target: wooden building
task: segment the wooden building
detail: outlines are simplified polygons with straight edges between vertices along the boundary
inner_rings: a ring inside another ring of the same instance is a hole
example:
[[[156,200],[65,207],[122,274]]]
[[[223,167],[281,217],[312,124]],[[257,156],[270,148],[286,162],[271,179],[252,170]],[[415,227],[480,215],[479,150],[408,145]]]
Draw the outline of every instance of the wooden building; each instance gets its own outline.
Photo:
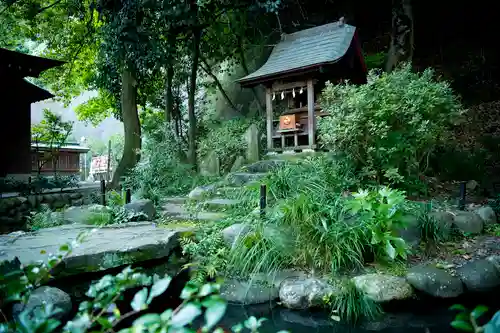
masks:
[[[274,48],[265,64],[255,72],[238,80],[242,87],[253,87],[259,85],[265,85],[266,92],[267,152],[282,152],[288,150],[317,149],[316,118],[327,116],[318,105],[318,97],[327,81],[334,82],[345,80],[358,84],[366,83],[367,70],[364,61],[356,28],[341,21],[336,22],[288,34],[284,34],[279,42]]]
[[[63,62],[29,55],[0,48],[0,97],[1,105],[0,140],[4,143],[3,147],[4,151],[0,165],[0,177],[12,176],[17,177],[28,177],[31,173],[32,169],[31,146],[31,104],[54,97],[51,93],[35,85],[24,79],[26,77],[39,77],[40,73],[46,70],[63,64]]]
[[[88,152],[91,149],[75,144],[69,143],[59,147],[56,162],[50,156],[52,150],[49,145],[38,143],[39,144],[32,143],[31,152],[32,174],[36,176],[40,170],[40,175],[49,176],[54,175],[54,169],[56,170],[57,174],[65,176],[72,175],[79,175],[81,171],[80,156]]]

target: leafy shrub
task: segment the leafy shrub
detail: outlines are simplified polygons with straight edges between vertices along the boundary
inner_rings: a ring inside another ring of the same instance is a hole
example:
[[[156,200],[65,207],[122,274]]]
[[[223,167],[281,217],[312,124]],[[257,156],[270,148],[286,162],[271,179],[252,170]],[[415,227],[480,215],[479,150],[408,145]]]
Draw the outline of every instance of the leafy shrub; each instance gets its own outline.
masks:
[[[128,188],[137,191],[139,196],[149,199],[158,204],[161,198],[169,195],[184,194],[196,186],[202,184],[210,182],[212,179],[198,175],[190,165],[183,163],[179,155],[179,148],[177,145],[177,140],[172,136],[168,136],[163,135],[163,140],[159,141],[153,140],[147,141],[143,150],[141,160],[131,172],[126,180],[124,185]]]
[[[245,118],[241,118],[239,119],[234,119],[221,122],[213,123],[211,128],[207,131],[207,135],[200,140],[198,144],[198,153],[200,160],[204,158],[213,152],[218,156],[220,164],[220,168],[223,173],[230,171],[231,168],[234,162],[239,155],[244,155],[247,145],[247,144],[243,137],[244,133],[252,123],[256,123],[256,120],[249,120]]]
[[[109,206],[111,207],[102,210],[96,211],[89,215],[88,219],[86,221],[87,224],[99,226],[103,226],[115,224],[121,224],[138,221],[138,220],[146,215],[143,213],[125,209],[123,206]]]
[[[31,178],[31,182],[27,181],[10,178],[0,178],[0,192],[4,193],[13,192],[17,192],[23,195],[36,194],[42,193],[44,190],[57,189],[64,189],[68,188],[79,187],[79,181],[78,177],[73,175],[66,176],[58,175],[49,177],[38,175]]]
[[[31,212],[27,219],[27,225],[28,229],[33,231],[41,229],[53,227],[65,224],[64,223],[64,220],[62,215],[52,211],[48,205],[42,204],[37,212]]]
[[[238,221],[247,221],[250,232],[233,248],[230,254],[231,271],[235,271],[244,275],[256,271],[268,272],[278,269],[280,264],[319,269],[324,271],[333,272],[360,267],[375,254],[380,258],[386,257],[392,260],[399,256],[406,257],[406,243],[396,235],[396,231],[402,224],[402,217],[405,200],[404,193],[386,188],[372,191],[361,191],[354,195],[355,199],[348,199],[343,192],[357,183],[348,164],[324,156],[307,159],[298,163],[287,164],[271,172],[263,182],[267,184],[268,192],[268,207],[265,221],[257,222],[245,215],[257,207],[259,184],[250,186],[240,195],[244,209]],[[264,232],[273,229],[279,230],[281,234]]]
[[[460,105],[448,83],[436,81],[430,68],[420,74],[412,72],[409,64],[390,73],[376,74],[373,70],[369,73],[368,84],[355,86],[348,83],[339,85],[328,84],[322,94],[321,102],[322,108],[332,116],[319,120],[319,133],[322,143],[327,147],[344,155],[352,161],[364,181],[380,184],[386,183],[401,186],[409,186],[418,183],[420,176],[427,170],[430,157],[436,146],[450,138],[450,127],[458,120],[462,113]]]
[[[421,213],[418,217],[418,227],[420,231],[421,241],[428,243],[436,244],[446,240],[449,235],[448,235],[446,231],[439,223],[435,218],[425,213]]]
[[[348,280],[341,285],[341,292],[337,295],[326,297],[325,302],[331,309],[333,315],[340,315],[340,318],[348,322],[355,324],[361,319],[373,320],[380,316],[383,312],[379,304],[370,299],[362,292],[358,290],[352,281]]]
[[[398,256],[405,259],[408,251],[405,241],[396,235],[396,231],[404,225],[403,215],[405,200],[403,192],[383,187],[375,191],[361,190],[353,195],[355,199],[348,202],[350,213],[357,217],[368,229],[371,235],[371,239],[370,243],[374,250],[374,253],[380,258],[394,260]]]
[[[22,267],[18,261],[12,264],[20,267],[7,274],[0,275],[0,291],[3,296],[0,303],[0,332],[33,332],[48,333],[61,331],[66,332],[104,332],[115,331],[127,319],[136,317],[131,327],[120,330],[120,332],[142,332],[195,331],[198,326],[200,331],[208,332],[214,329],[225,313],[227,307],[226,303],[219,295],[220,287],[219,283],[207,283],[197,284],[190,282],[183,289],[180,296],[182,303],[175,309],[166,309],[160,314],[147,311],[154,299],[164,294],[170,285],[172,278],[166,275],[162,277],[155,275],[151,277],[129,267],[124,269],[117,275],[107,275],[91,285],[86,295],[90,300],[82,302],[78,307],[78,314],[71,320],[63,324],[53,316],[61,311],[50,304],[46,304],[31,314],[26,310],[21,312],[17,321],[7,317],[3,310],[6,306],[16,302],[26,303],[32,290],[46,283],[51,277],[50,273],[72,252],[73,247],[84,241],[88,233],[79,235],[73,243],[61,246],[57,255],[50,255],[48,261],[32,264]],[[252,332],[258,332],[265,318],[258,319],[252,316],[243,323],[236,325],[232,330],[236,332],[243,332],[245,328]],[[131,310],[123,313],[118,305],[127,290],[138,289],[130,303]],[[197,324],[199,317],[204,313],[204,321]]]
[[[194,268],[195,275],[192,277],[192,281],[201,282],[208,278],[212,279],[216,277],[218,273],[223,273],[226,267],[229,249],[228,249],[220,232],[222,227],[218,225],[208,225],[210,226],[203,227],[195,233],[186,233],[181,239],[181,244],[184,254],[188,255],[192,261],[188,266]]]
[[[289,241],[294,238],[287,229],[281,228],[278,230],[269,224],[256,219],[250,218],[245,225],[246,230],[245,234],[239,235],[240,239],[236,241],[229,255],[228,272],[236,272],[240,276],[246,277],[253,273],[260,272],[264,272],[272,274],[282,269],[290,267],[294,261],[293,255],[295,252],[293,247],[294,243]]]

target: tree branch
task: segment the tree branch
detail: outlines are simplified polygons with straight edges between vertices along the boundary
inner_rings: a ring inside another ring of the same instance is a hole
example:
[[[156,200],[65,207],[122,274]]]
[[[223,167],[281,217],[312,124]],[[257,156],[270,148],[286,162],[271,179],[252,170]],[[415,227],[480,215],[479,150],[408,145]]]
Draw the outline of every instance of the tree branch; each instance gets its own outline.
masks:
[[[201,61],[200,66],[204,72],[212,78],[217,86],[222,95],[231,108],[235,111],[238,111],[234,104],[229,97],[226,92],[220,81],[215,74],[213,74],[207,61],[202,55],[200,55],[200,59]]]
[[[39,9],[35,15],[35,16],[41,13],[46,10],[51,8],[61,3],[64,0],[57,0],[51,4],[46,6]]]

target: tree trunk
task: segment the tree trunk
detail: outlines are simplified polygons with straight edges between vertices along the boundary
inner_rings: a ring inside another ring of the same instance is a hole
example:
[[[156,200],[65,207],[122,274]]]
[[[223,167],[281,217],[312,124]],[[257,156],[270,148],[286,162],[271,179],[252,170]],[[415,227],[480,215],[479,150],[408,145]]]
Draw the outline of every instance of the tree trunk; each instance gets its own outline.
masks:
[[[110,185],[111,188],[118,188],[121,178],[126,175],[128,171],[134,167],[140,159],[141,139],[141,129],[138,114],[136,98],[137,96],[137,84],[133,75],[129,69],[124,69],[122,75],[121,110],[124,128],[124,148],[122,157],[113,175],[112,181]]]
[[[414,42],[413,20],[411,0],[393,0],[392,9],[392,22],[391,45],[388,54],[385,68],[386,72],[391,72],[400,62],[407,61],[412,62]]]
[[[190,79],[190,85],[188,93],[188,117],[189,121],[188,142],[188,160],[195,170],[197,166],[196,153],[196,126],[195,103],[197,72],[199,64],[200,46],[201,31],[199,28],[195,28],[193,32],[192,59]]]
[[[171,130],[171,123],[173,116],[174,97],[173,95],[172,86],[174,74],[174,63],[175,37],[170,33],[167,38],[168,38],[168,52],[166,68],[167,70],[166,74],[165,91],[165,119],[167,124],[166,127],[167,130]]]

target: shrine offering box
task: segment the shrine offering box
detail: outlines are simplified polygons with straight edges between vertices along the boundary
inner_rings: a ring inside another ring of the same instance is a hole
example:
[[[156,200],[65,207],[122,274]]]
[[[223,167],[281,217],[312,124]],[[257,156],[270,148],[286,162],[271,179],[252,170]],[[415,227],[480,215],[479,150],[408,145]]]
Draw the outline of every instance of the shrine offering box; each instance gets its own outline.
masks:
[[[288,115],[284,115],[280,116],[280,122],[279,129],[281,130],[285,130],[296,129],[296,115],[294,114],[290,114]]]

